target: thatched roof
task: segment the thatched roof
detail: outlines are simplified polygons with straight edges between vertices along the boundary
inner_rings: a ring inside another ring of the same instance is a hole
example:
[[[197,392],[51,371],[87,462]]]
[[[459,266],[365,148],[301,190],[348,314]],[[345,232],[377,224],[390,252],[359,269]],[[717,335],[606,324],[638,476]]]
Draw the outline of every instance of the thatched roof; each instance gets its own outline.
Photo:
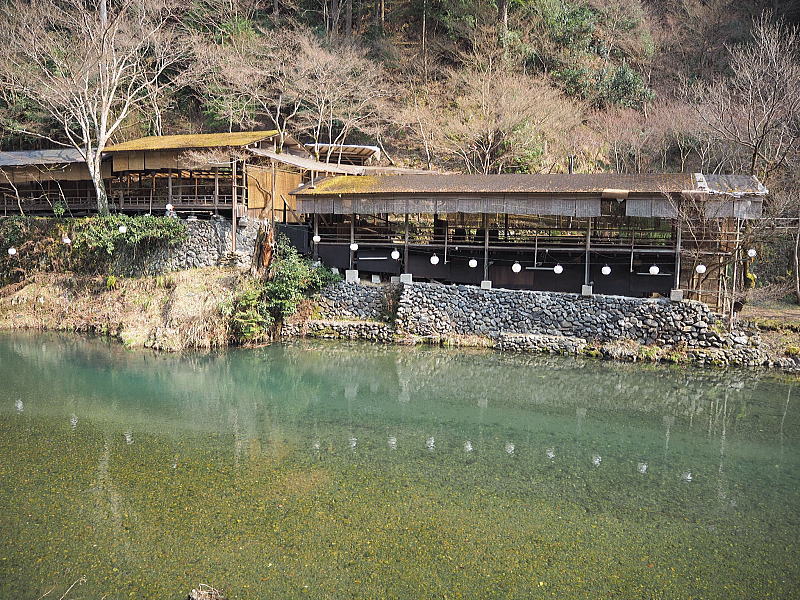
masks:
[[[107,147],[105,151],[111,153],[115,152],[153,150],[229,147],[242,147],[275,137],[279,132],[275,130],[268,130],[264,131],[258,131],[227,133],[199,134],[156,136],[143,137]]]

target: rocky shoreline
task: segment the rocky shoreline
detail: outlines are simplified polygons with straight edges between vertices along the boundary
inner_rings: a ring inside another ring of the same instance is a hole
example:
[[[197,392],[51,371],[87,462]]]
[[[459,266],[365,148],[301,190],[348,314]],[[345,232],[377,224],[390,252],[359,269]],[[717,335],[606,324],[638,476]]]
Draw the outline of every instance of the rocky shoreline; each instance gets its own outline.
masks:
[[[632,362],[645,361],[720,367],[774,368],[789,372],[800,372],[800,362],[795,357],[771,355],[761,343],[759,331],[749,328],[727,331],[720,317],[699,302],[676,302],[604,296],[583,297],[573,294],[511,290],[484,290],[468,286],[444,286],[432,284],[388,285],[368,285],[342,282],[331,286],[314,299],[315,306],[302,317],[291,319],[281,329],[281,338],[307,337],[405,344],[432,344],[450,346],[480,346],[504,351],[584,356]]]

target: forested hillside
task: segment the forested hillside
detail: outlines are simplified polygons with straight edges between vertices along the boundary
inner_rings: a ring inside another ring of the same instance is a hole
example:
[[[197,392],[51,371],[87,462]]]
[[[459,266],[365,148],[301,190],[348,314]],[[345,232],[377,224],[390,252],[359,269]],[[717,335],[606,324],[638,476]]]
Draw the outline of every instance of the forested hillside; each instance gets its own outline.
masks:
[[[571,155],[578,171],[672,171],[738,172],[756,174],[773,190],[772,215],[798,218],[797,158],[800,139],[800,63],[796,30],[800,9],[792,0],[196,0],[0,0],[0,26],[5,41],[0,51],[0,113],[3,149],[52,146],[55,141],[87,149],[87,162],[95,161],[106,144],[142,135],[269,128],[309,141],[378,144],[392,163],[466,172],[563,172]]]

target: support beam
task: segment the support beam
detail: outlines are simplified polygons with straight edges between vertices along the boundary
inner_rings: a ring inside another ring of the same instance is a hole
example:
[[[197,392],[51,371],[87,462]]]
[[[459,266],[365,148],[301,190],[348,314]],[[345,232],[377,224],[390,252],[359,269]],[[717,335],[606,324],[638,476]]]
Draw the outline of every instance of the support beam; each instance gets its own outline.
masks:
[[[682,226],[679,219],[676,226],[676,239],[675,262],[675,278],[674,289],[680,289],[681,263],[682,241]]]
[[[236,253],[236,241],[237,219],[237,169],[236,160],[232,160],[232,216],[231,220],[232,224],[232,230],[231,234],[232,238],[231,243],[231,251]]]
[[[489,280],[489,240],[488,217],[488,213],[483,213],[482,220],[484,232],[484,273],[483,280]]]
[[[408,274],[409,252],[409,214],[405,212],[405,216],[404,249],[404,256],[403,271]]]
[[[356,214],[352,213],[351,217],[350,226],[350,246],[355,242],[355,222]],[[349,269],[353,271],[354,253],[352,248],[349,248]]]
[[[584,284],[586,286],[588,286],[590,282],[590,258],[591,240],[592,218],[590,217],[587,222],[587,226],[585,244],[585,261]]]
[[[319,215],[315,213],[313,217],[313,235],[315,238],[318,234],[318,221]],[[313,258],[315,261],[318,260],[318,244],[312,241],[313,245]]]

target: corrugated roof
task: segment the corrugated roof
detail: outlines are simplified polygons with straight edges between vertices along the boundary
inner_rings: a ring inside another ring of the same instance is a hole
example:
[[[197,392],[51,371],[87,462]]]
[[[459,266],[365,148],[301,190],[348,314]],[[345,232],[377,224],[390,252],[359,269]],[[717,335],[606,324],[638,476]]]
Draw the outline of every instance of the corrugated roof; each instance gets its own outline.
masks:
[[[424,174],[406,174],[353,177],[344,176],[328,178],[315,182],[314,188],[307,186],[296,191],[296,195],[359,195],[409,193],[430,194],[447,193],[451,194],[560,193],[601,193],[605,190],[625,190],[635,193],[649,193],[658,194],[666,192],[677,193],[695,188],[694,177],[689,173],[667,174],[620,174],[599,173],[595,174],[506,174],[494,175]]]
[[[245,132],[154,136],[140,138],[107,147],[105,152],[113,152],[147,150],[178,149],[221,147],[241,147],[274,137],[279,133],[275,130]]]
[[[342,144],[310,143],[304,146],[313,152],[320,149],[320,154],[330,152],[331,157],[341,154],[343,156],[356,156],[362,158],[376,157],[377,160],[380,160],[381,152],[378,146],[347,144]]]
[[[715,194],[720,194],[736,196],[743,195],[765,195],[769,192],[756,177],[748,175],[716,174],[705,174],[704,178],[709,192]]]
[[[310,171],[316,171],[322,173],[336,173],[350,175],[362,175],[364,172],[364,167],[349,165],[341,165],[330,163],[326,163],[313,159],[286,153],[278,153],[268,150],[254,148],[249,151],[257,156],[267,157],[276,161]]]
[[[84,158],[78,150],[73,148],[59,148],[57,149],[14,151],[0,152],[0,167],[18,167],[44,165],[64,164],[84,162]]]

